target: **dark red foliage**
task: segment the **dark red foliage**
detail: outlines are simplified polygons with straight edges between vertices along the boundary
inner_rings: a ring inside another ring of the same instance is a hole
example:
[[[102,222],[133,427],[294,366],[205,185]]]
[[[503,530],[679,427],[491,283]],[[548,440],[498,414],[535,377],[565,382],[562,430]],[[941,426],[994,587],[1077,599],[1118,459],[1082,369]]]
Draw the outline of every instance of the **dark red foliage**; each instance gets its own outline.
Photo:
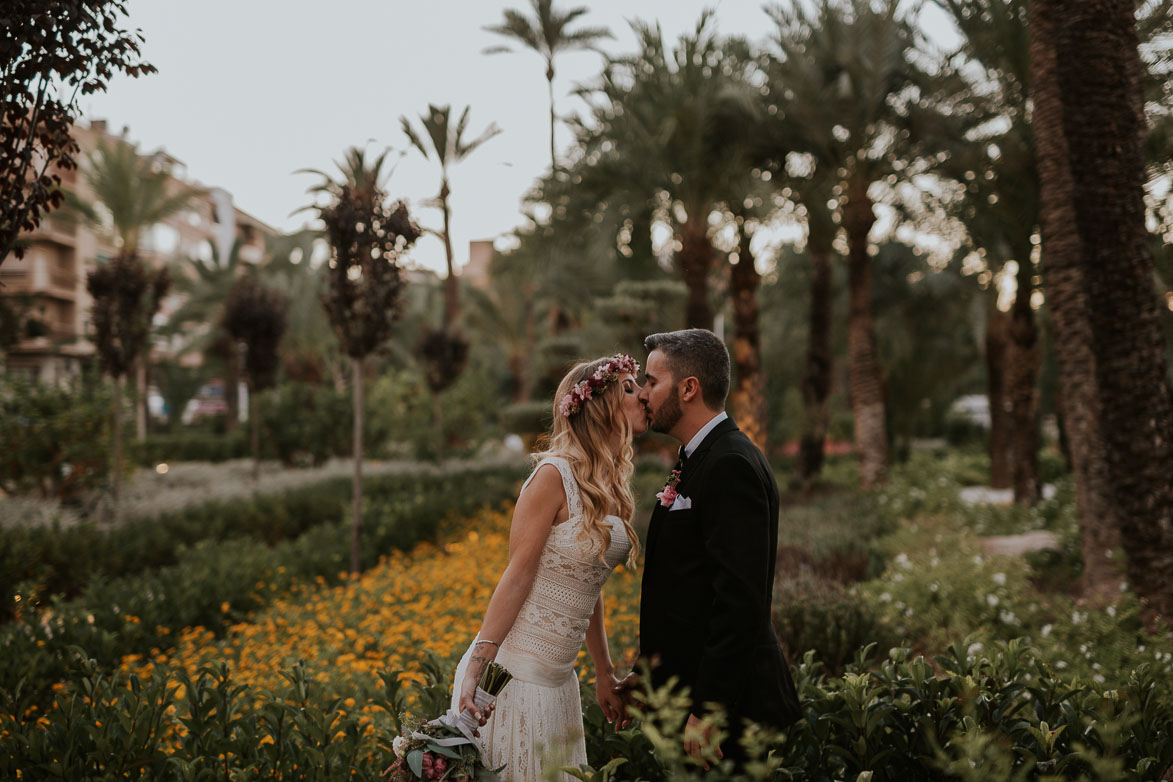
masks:
[[[62,204],[60,171],[76,170],[78,145],[71,135],[71,127],[79,115],[79,97],[104,91],[112,75],[119,72],[135,77],[156,71],[138,57],[142,36],[119,27],[125,12],[124,3],[110,0],[4,0],[0,5],[0,65],[4,70],[0,83],[0,262],[11,252],[22,258],[24,248],[16,242],[19,233],[37,228],[44,214]]]
[[[93,330],[92,337],[103,369],[115,378],[124,375],[131,370],[138,355],[146,347],[152,319],[170,286],[170,278],[166,268],[153,272],[134,254],[120,253],[114,260],[101,264],[87,275],[87,289],[94,300],[91,315]]]

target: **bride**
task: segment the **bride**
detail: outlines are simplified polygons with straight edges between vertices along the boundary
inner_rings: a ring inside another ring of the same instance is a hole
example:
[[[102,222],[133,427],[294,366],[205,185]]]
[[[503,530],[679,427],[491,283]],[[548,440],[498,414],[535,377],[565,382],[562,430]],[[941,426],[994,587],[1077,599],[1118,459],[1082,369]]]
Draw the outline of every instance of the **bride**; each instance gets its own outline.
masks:
[[[585,639],[597,673],[596,697],[607,719],[617,723],[625,718],[605,632],[602,586],[616,565],[634,562],[639,542],[630,524],[634,504],[630,484],[632,470],[632,436],[647,430],[647,413],[639,399],[638,363],[626,353],[577,365],[560,382],[548,450],[535,455],[536,467],[522,488],[511,523],[508,562],[487,607],[480,631],[457,667],[452,708],[470,712],[485,723],[480,732],[486,764],[492,769],[503,765],[503,780],[517,782],[549,777],[543,766],[577,766],[587,762],[578,679],[573,665]],[[493,706],[482,713],[472,700],[483,666],[495,659],[514,675]]]

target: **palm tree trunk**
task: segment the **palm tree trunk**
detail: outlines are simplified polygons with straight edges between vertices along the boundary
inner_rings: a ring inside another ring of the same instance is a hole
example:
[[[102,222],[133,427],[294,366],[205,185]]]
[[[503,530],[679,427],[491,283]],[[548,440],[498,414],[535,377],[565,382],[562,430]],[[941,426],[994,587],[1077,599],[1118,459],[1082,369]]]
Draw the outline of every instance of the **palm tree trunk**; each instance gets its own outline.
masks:
[[[450,210],[448,200],[450,192],[446,177],[442,182],[440,197],[443,217],[443,238],[446,255],[447,275],[445,282],[445,329],[451,328],[459,316],[459,309],[457,280],[455,273],[454,255],[451,242],[450,227]]]
[[[363,422],[363,357],[352,357],[353,409],[354,413],[353,442],[352,518],[351,573],[357,575],[360,570],[360,538],[362,491]]]
[[[114,394],[113,427],[112,439],[113,443],[113,460],[111,468],[112,484],[113,524],[118,525],[121,521],[120,493],[122,472],[122,418],[123,388],[121,375],[114,375]]]
[[[809,489],[814,480],[821,472],[824,460],[825,444],[830,419],[829,400],[832,378],[831,316],[832,302],[832,254],[829,236],[825,241],[817,241],[813,233],[807,247],[812,263],[810,290],[810,308],[808,318],[808,343],[801,385],[804,408],[803,427],[799,447],[798,474],[805,488]]]
[[[1038,458],[1039,440],[1037,380],[1041,364],[1037,327],[1031,305],[1034,271],[1028,246],[1019,250],[1016,297],[1011,310],[1006,359],[1005,398],[1007,402],[1014,495],[1015,503],[1023,505],[1035,505],[1041,496]]]
[[[857,175],[848,181],[848,199],[844,209],[844,219],[849,245],[849,286],[850,290],[849,345],[850,385],[856,443],[859,453],[861,487],[867,489],[884,483],[889,462],[885,415],[885,390],[877,351],[872,310],[871,261],[868,246],[868,235],[875,219],[872,203],[867,194],[868,182]]]
[[[1055,112],[1047,129],[1050,153],[1065,152],[1066,176],[1061,187],[1046,191],[1054,202],[1070,204],[1079,240],[1077,262],[1082,272],[1095,373],[1096,407],[1106,452],[1108,501],[1117,508],[1130,585],[1141,599],[1143,617],[1150,623],[1173,617],[1173,460],[1173,400],[1167,376],[1165,342],[1153,276],[1154,266],[1143,201],[1145,128],[1141,100],[1141,66],[1132,0],[1091,0],[1077,4],[1036,0],[1035,13],[1050,30],[1054,66],[1035,77],[1037,93],[1053,92],[1048,109]]]
[[[988,452],[990,460],[990,487],[998,489],[1012,488],[1014,471],[1011,444],[1010,418],[1007,411],[1006,388],[1006,371],[1008,335],[1010,317],[996,307],[997,291],[992,288],[987,294],[987,310],[985,348],[985,359],[987,370],[987,390],[990,425],[988,444]]]
[[[757,294],[761,282],[750,247],[752,235],[743,220],[739,226],[738,263],[731,268],[730,284],[734,318],[733,360],[737,382],[732,395],[732,407],[739,427],[757,447],[767,454],[768,427],[765,400],[765,381],[761,365],[759,310]]]
[[[1060,8],[1043,0],[1035,0],[1029,26],[1035,133],[1040,193],[1040,217],[1047,302],[1053,327],[1060,392],[1058,396],[1076,482],[1076,509],[1080,528],[1083,564],[1082,587],[1085,596],[1101,602],[1119,594],[1120,575],[1110,559],[1120,544],[1118,512],[1111,499],[1103,437],[1096,411],[1099,396],[1091,334],[1089,305],[1080,258],[1083,250],[1073,195],[1074,183],[1063,126],[1064,108],[1058,81],[1056,52],[1053,47]]]
[[[708,280],[714,252],[711,242],[707,234],[707,221],[698,209],[695,213],[690,210],[688,220],[681,226],[680,233],[681,248],[677,255],[677,264],[687,288],[686,315],[686,327],[713,330],[713,314],[708,301]]]
[[[251,430],[251,451],[253,458],[252,477],[254,486],[259,482],[260,468],[260,449],[258,403],[256,390],[250,382],[249,387],[249,414]]]
[[[445,441],[443,421],[443,407],[440,392],[433,392],[433,423],[436,440],[436,456],[438,462],[443,460],[445,445]]]
[[[550,147],[551,169],[552,174],[556,171],[555,138],[556,118],[553,85],[554,74],[553,63],[549,62],[546,74],[548,83],[550,123]]]
[[[147,366],[149,346],[143,346],[143,350],[135,364],[135,385],[136,439],[140,442],[145,441],[147,434]]]

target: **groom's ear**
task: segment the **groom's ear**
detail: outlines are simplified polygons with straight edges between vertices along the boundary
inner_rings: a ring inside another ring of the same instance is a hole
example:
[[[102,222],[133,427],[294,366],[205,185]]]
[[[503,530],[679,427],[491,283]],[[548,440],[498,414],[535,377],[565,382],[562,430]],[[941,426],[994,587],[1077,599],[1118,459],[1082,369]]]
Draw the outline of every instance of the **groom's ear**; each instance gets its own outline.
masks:
[[[700,387],[699,380],[695,377],[686,377],[681,384],[681,402],[689,402],[698,397],[700,393]]]

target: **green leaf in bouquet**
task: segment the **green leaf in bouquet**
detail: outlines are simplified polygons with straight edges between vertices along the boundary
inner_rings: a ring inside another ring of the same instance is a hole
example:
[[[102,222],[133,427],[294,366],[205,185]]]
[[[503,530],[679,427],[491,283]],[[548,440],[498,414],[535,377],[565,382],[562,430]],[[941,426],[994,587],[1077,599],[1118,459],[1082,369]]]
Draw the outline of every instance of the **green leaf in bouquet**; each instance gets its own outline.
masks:
[[[414,749],[407,753],[406,761],[413,774],[418,778],[423,778],[423,761],[424,751],[421,749]]]
[[[425,749],[426,751],[446,756],[453,759],[460,760],[462,756],[451,748],[434,743],[428,743]]]

